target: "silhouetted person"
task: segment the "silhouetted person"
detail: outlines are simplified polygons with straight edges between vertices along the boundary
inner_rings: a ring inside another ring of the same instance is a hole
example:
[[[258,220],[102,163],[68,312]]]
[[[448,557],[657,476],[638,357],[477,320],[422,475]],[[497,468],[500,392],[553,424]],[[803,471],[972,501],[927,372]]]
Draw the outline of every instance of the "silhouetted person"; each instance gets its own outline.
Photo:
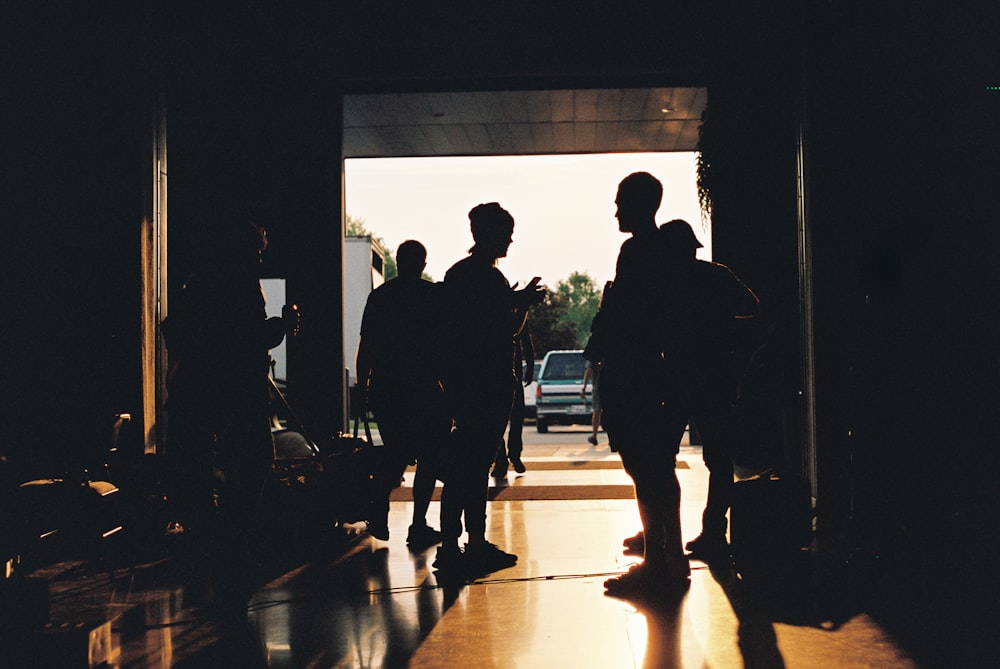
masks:
[[[655,481],[646,479],[649,470],[626,464],[627,471],[637,470],[636,485],[644,532],[625,541],[627,547],[644,549],[644,567],[608,584],[611,594],[633,592],[658,571],[669,579],[671,570],[647,568],[651,556],[660,555],[666,540],[666,563],[679,558],[680,527],[675,505],[680,500],[672,465],[686,424],[694,417],[702,429],[706,463],[710,466],[710,488],[701,535],[687,544],[692,556],[711,559],[727,555],[726,518],[733,481],[732,453],[733,405],[739,366],[735,351],[739,320],[756,315],[757,299],[726,266],[696,260],[695,251],[700,245],[687,223],[674,220],[656,232],[644,224],[642,240],[649,257],[624,247],[622,257],[652,265],[619,268],[629,282],[615,282],[613,298],[595,321],[595,332],[607,338],[608,368],[614,372],[604,378],[606,427],[615,446],[632,450],[628,439],[620,443],[616,437],[623,416],[643,414],[640,421],[659,433],[659,443],[647,450],[662,448],[670,457],[671,475],[666,478],[666,507],[655,492]],[[645,290],[633,282],[640,279],[648,284]],[[633,457],[622,452],[623,464]],[[628,350],[627,359],[615,352]],[[681,574],[679,566],[672,573]]]
[[[252,554],[262,546],[260,531],[261,495],[274,458],[269,401],[269,350],[281,343],[285,328],[282,318],[267,318],[259,278],[261,255],[266,246],[266,233],[248,222],[223,227],[200,248],[205,260],[171,304],[171,313],[161,326],[170,355],[168,452],[178,513],[187,540],[208,553],[218,597],[244,597],[257,564]]]
[[[654,219],[662,198],[662,184],[650,174],[641,172],[629,175],[620,183],[615,202],[620,231],[633,235],[621,245],[613,284],[606,289],[600,310],[593,320],[591,340],[586,348],[591,359],[603,362],[601,392],[604,426],[613,447],[619,452],[625,469],[633,481],[645,538],[644,561],[621,576],[604,582],[608,594],[626,596],[679,587],[687,582],[691,570],[682,548],[679,510],[680,489],[675,470],[675,459],[683,431],[676,433],[663,371],[668,353],[672,360],[675,347],[664,341],[663,313],[675,306],[678,300],[665,293],[662,239]]]
[[[727,512],[731,503],[736,429],[734,406],[737,386],[745,365],[741,338],[749,336],[739,321],[756,317],[758,310],[757,297],[724,265],[696,259],[696,250],[702,246],[688,223],[679,219],[660,226],[676,277],[683,277],[689,300],[689,308],[680,315],[690,324],[683,330],[688,339],[684,347],[692,354],[683,364],[671,366],[667,372],[692,385],[683,404],[690,413],[686,420],[694,420],[700,431],[704,461],[710,472],[708,494],[702,520],[702,533],[684,546],[693,557],[710,560],[728,556],[727,531]]]
[[[517,473],[524,473],[526,468],[521,459],[523,448],[523,428],[525,416],[525,401],[524,388],[532,382],[534,370],[534,353],[529,326],[527,321],[515,340],[516,355],[514,363],[515,377],[513,400],[510,416],[506,449],[502,446],[497,452],[492,472],[494,478],[501,479],[506,477],[508,469],[508,461],[512,465]]]
[[[442,542],[434,566],[442,570],[466,575],[481,574],[513,566],[518,558],[485,540],[487,489],[490,467],[502,445],[504,431],[510,417],[514,387],[515,338],[523,327],[528,307],[541,301],[543,294],[536,277],[523,289],[514,291],[496,265],[496,260],[505,256],[511,243],[514,224],[513,217],[496,202],[476,206],[468,214],[475,243],[469,256],[448,269],[442,285],[446,305],[442,326],[446,362],[443,372],[444,390],[455,424],[445,461],[441,512]],[[463,514],[469,539],[463,554],[458,545]]]
[[[366,390],[367,403],[374,413],[386,451],[386,467],[376,478],[376,492],[369,520],[369,532],[377,539],[388,540],[388,519],[390,491],[396,486],[409,463],[417,461],[413,490],[413,512],[406,542],[417,551],[437,543],[441,534],[427,525],[426,516],[436,480],[435,456],[451,427],[432,357],[432,336],[433,318],[430,301],[436,285],[420,277],[425,267],[426,250],[420,242],[409,240],[401,244],[396,253],[398,276],[379,287],[370,294],[364,311],[357,362],[357,380]]]

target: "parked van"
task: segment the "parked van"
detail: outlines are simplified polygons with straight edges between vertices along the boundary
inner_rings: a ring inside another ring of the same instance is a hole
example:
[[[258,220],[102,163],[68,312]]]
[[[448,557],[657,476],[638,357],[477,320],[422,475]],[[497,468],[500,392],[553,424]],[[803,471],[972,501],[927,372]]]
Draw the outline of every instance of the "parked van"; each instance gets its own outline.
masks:
[[[579,395],[583,385],[585,363],[582,350],[557,350],[548,352],[543,359],[537,382],[535,407],[536,417],[536,428],[539,433],[546,433],[551,424],[590,424],[592,419],[592,403],[589,394],[585,399]]]

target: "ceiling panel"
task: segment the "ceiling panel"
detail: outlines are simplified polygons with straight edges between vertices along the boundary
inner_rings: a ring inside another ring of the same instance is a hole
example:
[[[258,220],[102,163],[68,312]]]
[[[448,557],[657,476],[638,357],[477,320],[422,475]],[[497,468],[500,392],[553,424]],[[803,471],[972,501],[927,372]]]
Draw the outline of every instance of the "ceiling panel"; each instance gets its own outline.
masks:
[[[450,152],[437,153],[432,155],[475,155],[475,151],[473,146],[469,140],[464,125],[443,125],[442,127],[449,140]],[[399,156],[397,154],[387,153],[377,157]],[[345,151],[345,157],[352,157],[348,155],[345,149]]]
[[[555,90],[547,92],[550,101],[551,117],[551,121],[554,123],[570,122],[574,120],[574,98],[573,91],[569,90]]]
[[[658,151],[695,151],[701,116],[708,98],[705,88],[619,88],[615,89],[565,89],[541,91],[457,92],[347,95],[344,99],[344,158],[412,156],[487,155],[529,155],[533,154]]]

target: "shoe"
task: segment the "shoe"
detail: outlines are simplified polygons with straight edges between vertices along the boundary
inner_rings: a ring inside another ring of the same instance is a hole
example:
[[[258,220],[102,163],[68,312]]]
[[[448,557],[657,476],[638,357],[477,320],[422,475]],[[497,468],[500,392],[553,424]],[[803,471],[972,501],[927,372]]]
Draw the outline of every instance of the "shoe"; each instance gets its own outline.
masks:
[[[440,571],[454,573],[458,572],[462,565],[463,561],[463,553],[461,549],[456,546],[445,546],[443,545],[438,547],[432,567]]]
[[[618,577],[607,579],[604,583],[606,595],[627,599],[652,599],[683,591],[689,586],[690,568],[685,566],[674,569],[663,567],[652,567],[644,563],[632,567],[625,573]]]
[[[366,521],[367,530],[369,535],[376,539],[383,541],[387,541],[389,538],[389,531],[386,518],[374,521]]]
[[[686,544],[685,549],[689,552],[687,557],[691,559],[698,559],[707,562],[722,560],[730,558],[730,548],[724,537],[711,535],[707,535],[703,533]]]
[[[466,544],[463,556],[465,571],[468,576],[477,577],[514,566],[517,562],[517,556],[506,552],[490,542],[484,542],[476,545]]]
[[[626,549],[622,552],[625,554],[643,556],[645,548],[643,531],[639,531],[638,533],[623,540],[623,545]]]
[[[510,462],[513,466],[516,473],[521,474],[526,473],[526,468],[524,464],[519,456],[514,456],[510,458]]]
[[[500,467],[495,464],[492,470],[491,476],[496,479],[502,479],[506,478],[508,471],[505,463],[504,467]]]
[[[598,440],[596,436],[597,435],[592,435],[588,437],[587,441],[591,444],[596,446],[598,444]]]
[[[422,550],[440,542],[441,538],[441,533],[425,524],[421,525],[414,524],[408,529],[407,544],[411,549],[418,550]]]

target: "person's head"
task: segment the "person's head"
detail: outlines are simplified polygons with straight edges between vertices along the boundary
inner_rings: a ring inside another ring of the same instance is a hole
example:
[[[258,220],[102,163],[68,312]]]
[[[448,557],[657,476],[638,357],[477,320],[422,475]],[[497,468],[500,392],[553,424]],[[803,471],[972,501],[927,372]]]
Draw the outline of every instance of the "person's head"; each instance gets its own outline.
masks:
[[[234,216],[228,220],[224,219],[204,235],[199,252],[202,267],[199,272],[208,271],[225,276],[246,276],[259,274],[263,253],[268,244],[266,231],[251,220],[240,216]]]
[[[655,227],[655,215],[661,203],[663,190],[661,182],[647,172],[637,172],[631,174],[620,182],[615,202],[616,206],[616,217],[619,222],[619,229],[623,232],[631,233],[646,227]]]
[[[512,240],[514,221],[512,215],[495,202],[477,205],[469,213],[470,227],[475,244],[469,252],[494,259],[505,257]]]
[[[674,219],[660,226],[661,233],[669,249],[676,251],[678,254],[694,256],[698,248],[703,246],[698,239],[689,223],[681,219]]]
[[[419,278],[421,275],[426,265],[426,249],[419,241],[413,240],[406,240],[398,248],[396,254],[396,262],[398,275],[401,277]]]

